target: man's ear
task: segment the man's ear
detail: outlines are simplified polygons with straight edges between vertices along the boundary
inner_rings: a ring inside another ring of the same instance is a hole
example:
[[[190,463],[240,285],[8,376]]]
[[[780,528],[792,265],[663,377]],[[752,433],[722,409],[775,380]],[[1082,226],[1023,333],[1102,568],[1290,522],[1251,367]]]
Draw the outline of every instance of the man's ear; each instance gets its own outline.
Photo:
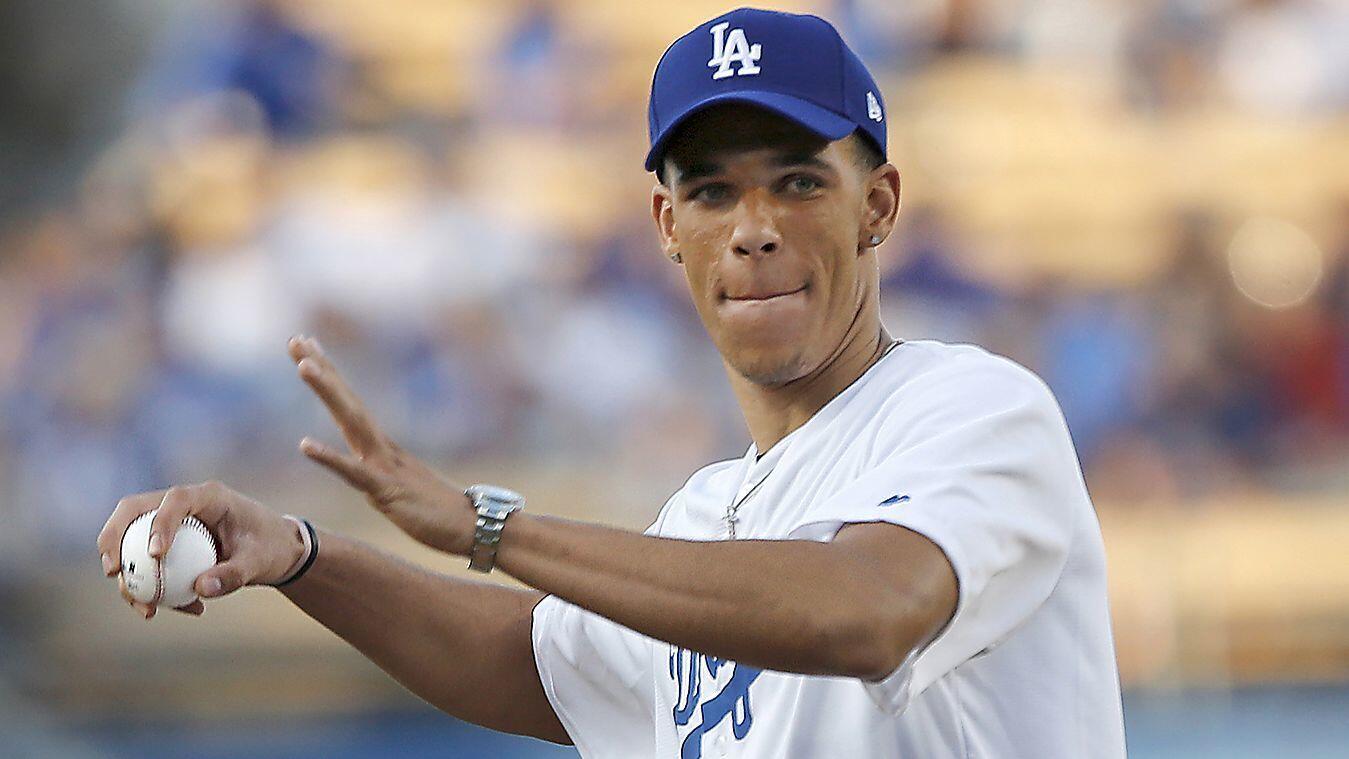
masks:
[[[678,243],[673,213],[673,195],[668,187],[659,183],[652,189],[652,216],[657,228],[663,251],[667,257],[672,255],[678,251]]]
[[[863,216],[863,223],[859,231],[859,249],[874,248],[887,238],[894,228],[901,203],[901,182],[898,170],[892,163],[886,163],[872,171],[868,177],[864,200],[865,212]]]

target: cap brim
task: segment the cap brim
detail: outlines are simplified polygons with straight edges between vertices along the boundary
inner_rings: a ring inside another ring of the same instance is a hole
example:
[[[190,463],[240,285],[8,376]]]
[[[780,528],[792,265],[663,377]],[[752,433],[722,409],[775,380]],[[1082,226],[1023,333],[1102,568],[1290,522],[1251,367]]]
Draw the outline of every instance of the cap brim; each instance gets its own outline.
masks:
[[[778,93],[759,91],[734,91],[715,95],[698,102],[687,108],[660,133],[647,155],[645,165],[646,171],[656,171],[671,137],[681,125],[693,116],[715,105],[726,103],[747,103],[759,106],[794,122],[823,138],[831,141],[841,139],[857,129],[856,124],[832,111],[804,99]]]

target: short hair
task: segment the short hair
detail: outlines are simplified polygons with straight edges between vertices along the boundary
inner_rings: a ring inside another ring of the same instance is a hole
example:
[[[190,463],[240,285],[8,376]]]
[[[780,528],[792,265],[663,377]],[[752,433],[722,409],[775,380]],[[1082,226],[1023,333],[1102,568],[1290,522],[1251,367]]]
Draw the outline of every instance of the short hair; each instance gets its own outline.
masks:
[[[886,158],[883,152],[870,136],[858,130],[853,132],[850,137],[854,144],[854,149],[858,167],[864,172],[868,174],[886,163]]]

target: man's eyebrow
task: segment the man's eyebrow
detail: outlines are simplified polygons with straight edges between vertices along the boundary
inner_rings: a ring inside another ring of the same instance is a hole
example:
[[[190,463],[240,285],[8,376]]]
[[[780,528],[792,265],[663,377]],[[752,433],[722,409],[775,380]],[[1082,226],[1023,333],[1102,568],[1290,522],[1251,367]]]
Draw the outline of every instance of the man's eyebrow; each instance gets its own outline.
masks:
[[[699,161],[683,166],[679,166],[676,164],[679,171],[678,178],[685,182],[709,176],[712,176],[722,172],[723,168],[720,164],[708,161]]]

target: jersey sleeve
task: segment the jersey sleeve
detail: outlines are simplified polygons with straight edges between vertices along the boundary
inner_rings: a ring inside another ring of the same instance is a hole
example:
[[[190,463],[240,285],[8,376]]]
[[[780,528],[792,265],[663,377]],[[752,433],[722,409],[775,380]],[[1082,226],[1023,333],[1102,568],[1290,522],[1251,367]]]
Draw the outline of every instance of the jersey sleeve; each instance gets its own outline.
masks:
[[[638,633],[551,595],[539,602],[534,609],[532,633],[535,660],[542,686],[552,706],[578,751],[586,757],[621,757],[635,748],[651,744],[654,702],[650,649]]]
[[[532,622],[532,638],[536,667],[547,698],[579,752],[586,757],[624,757],[648,754],[654,735],[655,696],[652,673],[653,651],[649,638],[550,594],[534,607]],[[656,534],[679,493],[670,498],[645,534]]]
[[[1063,571],[1080,503],[1089,503],[1069,436],[1056,402],[1040,380],[1017,365],[999,359],[986,368],[932,379],[921,387],[905,388],[904,404],[913,412],[897,417],[878,416],[877,449],[878,463],[805,514],[790,537],[830,541],[848,523],[887,522],[918,532],[941,548],[954,570],[959,587],[957,609],[945,628],[885,679],[865,685],[880,708],[896,715],[936,680],[971,658],[998,645],[1047,599]]]

